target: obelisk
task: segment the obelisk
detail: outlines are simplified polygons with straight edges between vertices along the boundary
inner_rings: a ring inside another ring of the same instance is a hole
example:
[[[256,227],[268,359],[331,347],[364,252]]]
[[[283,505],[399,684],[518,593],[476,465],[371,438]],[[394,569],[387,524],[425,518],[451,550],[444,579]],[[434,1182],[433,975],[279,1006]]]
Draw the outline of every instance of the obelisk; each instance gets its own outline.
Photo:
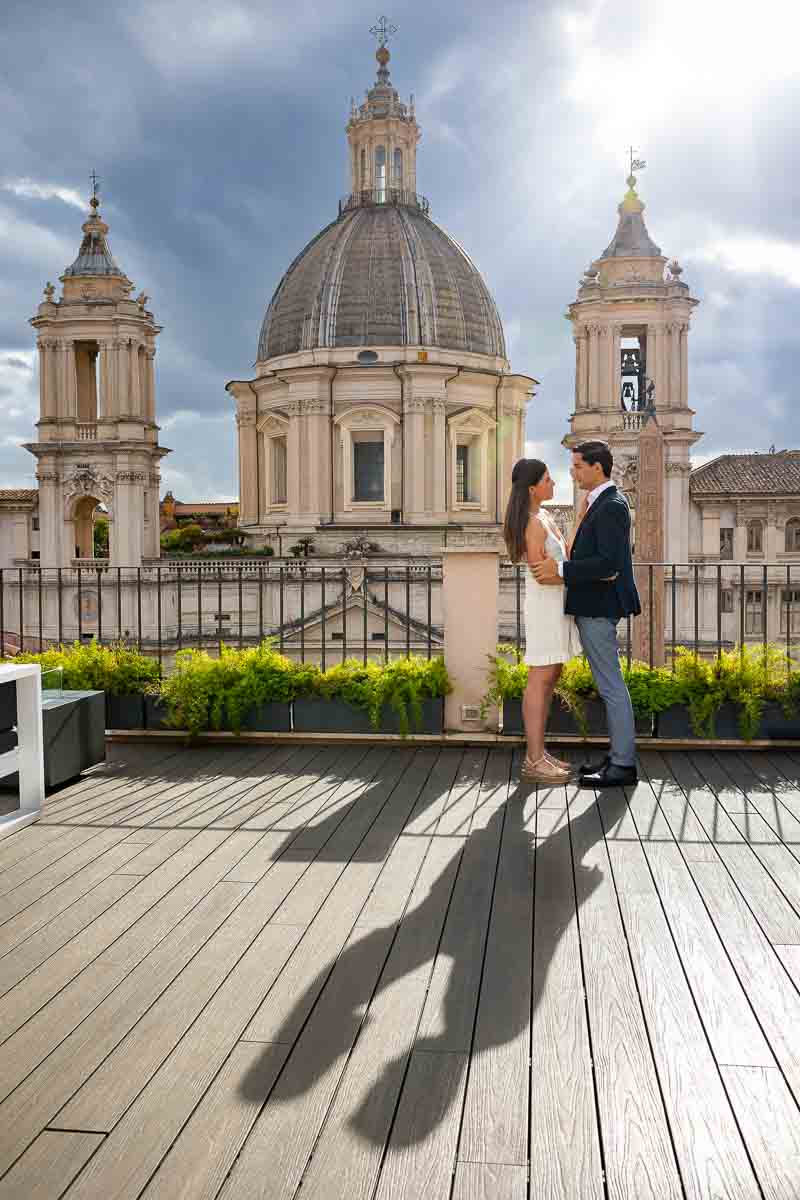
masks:
[[[644,423],[639,434],[635,521],[635,560],[638,565],[635,572],[643,612],[633,623],[633,657],[654,666],[663,666],[664,659],[664,568],[665,528],[664,495],[665,457],[663,436],[654,409],[646,410]]]

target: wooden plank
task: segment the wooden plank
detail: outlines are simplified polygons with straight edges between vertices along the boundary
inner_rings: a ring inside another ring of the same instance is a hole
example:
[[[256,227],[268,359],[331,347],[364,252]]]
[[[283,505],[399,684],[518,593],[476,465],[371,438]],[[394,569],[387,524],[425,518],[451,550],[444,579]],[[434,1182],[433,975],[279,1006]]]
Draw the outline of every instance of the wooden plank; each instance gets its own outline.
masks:
[[[189,830],[169,830],[156,841],[139,850],[136,856],[129,862],[126,872],[130,874],[146,875],[169,860],[175,853],[189,843],[195,835],[195,831]]]
[[[269,809],[269,828],[293,833],[325,820],[325,815],[331,807],[338,807],[338,797],[349,789],[359,795],[363,784],[372,778],[377,765],[388,760],[392,752],[384,747],[332,747],[301,777],[302,786],[295,788],[293,794]],[[257,817],[246,823],[245,827],[259,822]]]
[[[299,1034],[356,922],[360,921],[369,897],[376,888],[378,912],[387,902],[397,905],[402,913],[418,873],[414,857],[402,856],[407,870],[403,875],[393,863],[391,899],[387,899],[381,880],[393,858],[395,839],[423,788],[435,756],[430,752],[422,752],[414,758],[414,766],[402,772],[386,806],[359,848],[357,860],[350,861],[244,1035],[248,1039],[269,1042],[293,1042]],[[410,838],[406,841],[422,842],[426,851],[430,840]]]
[[[266,926],[183,1039],[105,1141],[73,1188],[69,1200],[136,1200],[224,1064],[250,1018],[281,969],[302,931],[288,926]],[[249,1094],[249,1076],[241,1084],[244,1094]],[[248,1141],[239,1163],[247,1152]]]
[[[159,825],[205,827],[214,824],[214,816],[237,799],[245,796],[267,776],[271,774],[273,760],[277,752],[274,747],[252,747],[244,747],[235,755],[228,751],[227,760],[219,764],[222,768],[213,780],[213,787],[193,790],[160,810],[155,820]]]
[[[445,749],[440,754],[409,818],[405,830],[407,834],[431,835],[436,833],[439,820],[444,810],[461,762],[463,751]]]
[[[690,805],[685,794],[673,776],[662,755],[649,751],[639,753],[639,773],[647,779],[660,807],[666,818],[675,841],[680,844],[684,856],[700,860],[717,860],[716,851],[705,829]]]
[[[772,1200],[795,1200],[800,1192],[800,1113],[781,1073],[777,1068],[750,1068],[724,1065],[720,1071],[765,1196]]]
[[[684,756],[714,792],[720,804],[730,816],[742,816],[755,811],[748,798],[746,789],[742,787],[738,777],[730,775],[724,768],[724,758],[709,750],[699,750]]]
[[[271,1091],[289,1052],[289,1046],[239,1042],[234,1048],[223,1068],[211,1085],[149,1184],[141,1194],[141,1200],[215,1200],[262,1106]],[[246,1079],[246,1094],[242,1087]]]
[[[301,767],[310,762],[323,749],[319,746],[292,745],[284,748],[288,753],[280,753],[278,759],[272,766],[270,774],[251,791],[226,802],[222,810],[214,816],[213,824],[219,828],[237,828],[250,818],[280,802],[281,790],[292,784]]]
[[[4,872],[13,865],[21,860],[26,859],[60,835],[59,829],[42,825],[38,823],[24,828],[5,838],[0,846],[0,871]]]
[[[761,1193],[754,1176],[724,1090],[656,890],[640,844],[616,842],[607,846],[650,1040],[687,1200],[760,1200]]]
[[[43,1127],[51,1124],[68,1100],[136,1024],[149,1007],[194,956],[240,901],[247,884],[218,884],[161,943],[149,958],[124,978],[119,986],[105,996],[89,995],[86,1019],[64,1024],[63,1032],[57,1029],[51,1033],[51,1052],[27,1063],[10,1062],[16,1074],[2,1073],[7,1098],[0,1104],[0,1171],[4,1170]]]
[[[253,813],[245,818],[238,816],[237,827],[245,829],[256,829],[263,830],[277,828],[292,830],[299,828],[298,822],[291,822],[289,814],[313,789],[315,795],[324,795],[333,789],[334,783],[324,778],[324,774],[348,748],[339,746],[316,748],[312,758],[303,757],[302,766],[295,760],[281,773],[284,781],[280,789],[272,794],[267,802],[261,801]],[[218,822],[221,827],[226,827],[226,821]]]
[[[0,1200],[51,1200],[62,1195],[104,1139],[102,1134],[44,1130],[37,1138],[0,1183]]]
[[[51,1124],[54,1128],[110,1130],[212,996],[269,918],[273,908],[266,901],[273,890],[266,882],[252,890],[226,921],[224,927],[203,946],[174,982],[160,995],[121,1044],[112,1052]],[[352,844],[342,847],[346,857],[356,847],[363,833],[352,820]],[[95,1042],[99,1040],[92,1015],[84,1024]],[[133,1003],[139,1008],[139,986],[126,1003],[126,1014]],[[147,978],[143,986],[150,996],[151,984]],[[240,832],[233,837],[259,837]]]
[[[786,817],[794,817],[788,827],[791,837],[783,839],[793,841],[797,828],[793,821],[800,821],[800,782],[798,778],[798,767],[794,757],[785,753],[769,752],[755,756],[737,755],[734,769],[741,772],[749,781],[751,777],[757,778],[762,786],[771,791],[777,802],[778,810]]]
[[[800,1095],[800,1041],[796,1032],[800,1025],[800,994],[792,984],[781,963],[723,865],[705,863],[691,863],[690,868],[775,1057],[794,1093]]]
[[[780,838],[768,823],[752,806],[748,812],[741,814],[731,814],[732,821],[744,836],[746,842],[751,846],[762,845],[768,845],[780,843]]]
[[[800,916],[789,903],[751,847],[747,846],[719,846],[719,852],[736,884],[770,941],[781,944],[800,944]],[[800,879],[800,864],[796,864],[796,873]]]
[[[480,785],[487,761],[487,751],[483,749],[465,751],[437,827],[437,832],[444,835],[459,835],[464,836],[469,833],[475,807],[480,794]]]
[[[359,982],[354,1013],[333,1025],[334,1044],[328,1047],[322,1023],[327,986],[242,1156],[243,1172],[232,1174],[229,1187],[221,1194],[228,1200],[250,1200],[250,1196],[279,1197],[291,1193],[302,1175],[304,1200],[329,1200],[332,1195],[364,1200],[372,1196],[430,978],[432,962],[445,917],[458,864],[461,839],[434,838],[413,892],[411,902],[392,944],[393,928],[356,932],[333,970]],[[354,1040],[360,1006],[368,1004],[365,1021],[345,1069],[344,1051]],[[371,1001],[376,959],[391,945],[391,951]],[[270,1180],[266,1193],[257,1190],[268,1161]],[[337,1083],[335,1097],[318,1140],[313,1144]],[[316,1040],[306,1042],[306,1033],[318,1017]],[[294,1105],[290,1097],[303,1095]]]
[[[527,1200],[527,1172],[526,1167],[494,1164],[481,1164],[457,1162],[452,1200]]]
[[[153,807],[165,794],[191,785],[196,772],[214,761],[213,751],[192,751],[185,749],[183,757],[177,754],[170,756],[163,765],[139,776],[134,774],[123,787],[98,788],[97,793],[89,798],[83,796],[66,811],[59,811],[49,818],[68,824],[98,823],[124,825],[131,814]]]
[[[74,850],[97,837],[100,831],[90,828],[85,829],[62,829],[59,837],[48,842],[5,870],[0,877],[0,896],[8,897],[27,882],[31,881],[35,876],[53,866]]]
[[[534,870],[535,889],[531,1047],[530,1124],[530,1170],[533,1193],[542,1200],[559,1200],[570,1195],[585,1200],[600,1200],[604,1195],[602,1166],[595,1105],[591,1057],[581,965],[570,832],[558,809],[538,809],[536,830],[550,828],[549,836],[536,844]],[[552,831],[550,817],[558,817],[559,827]]]
[[[468,1059],[467,1054],[415,1052],[411,1058],[376,1195],[376,1200],[449,1200]]]
[[[705,906],[685,860],[676,846],[651,844],[646,847],[646,853],[660,897],[715,1058],[718,1063],[757,1066],[773,1066],[774,1059],[715,926]]]
[[[125,844],[151,845],[166,835],[164,829],[152,829],[142,828],[136,830],[125,838]]]
[[[200,774],[200,764],[192,765],[186,763],[182,775],[177,777],[174,785],[148,797],[147,805],[138,804],[133,812],[125,817],[125,822],[133,827],[142,825],[173,828],[180,824],[180,818],[201,805],[204,799],[215,796],[218,790],[229,785],[237,770],[247,764],[248,756],[246,751],[230,749],[211,755]],[[196,827],[203,827],[205,822],[199,821]]]
[[[524,828],[524,793],[516,792],[492,820],[501,824],[505,815],[480,994],[458,1156],[461,1160],[514,1164],[527,1162],[530,1069],[529,1059],[534,881],[534,856],[531,835]]]
[[[4,956],[17,945],[43,927],[108,876],[124,871],[129,862],[138,852],[139,847],[123,843],[112,844],[111,848],[81,869],[9,919],[0,928],[0,956]],[[0,976],[3,971],[3,965],[0,961]]]
[[[0,1049],[0,1088],[13,1086],[12,1079],[21,1078],[38,1062],[37,1055],[48,1053],[101,998],[116,986],[159,943],[250,848],[252,834],[199,833],[192,844],[132,890],[117,904],[0,1000],[0,1026],[7,1041]],[[151,890],[143,887],[152,879],[158,882]],[[175,886],[175,875],[181,881]]]
[[[7,992],[103,913],[137,884],[137,878],[131,876],[111,875],[7,954],[0,963],[0,997]]]
[[[383,868],[363,907],[358,915],[358,926],[362,928],[389,924],[400,921],[416,877],[430,845],[430,839],[423,837],[408,837],[401,835],[390,852]]]
[[[711,787],[693,764],[688,755],[682,753],[668,752],[663,756],[677,782],[683,790],[688,802],[698,818],[711,842],[716,846],[729,843],[742,844],[745,840]]]
[[[187,809],[175,819],[177,824],[198,824],[218,826],[223,817],[243,806],[251,805],[266,792],[270,791],[284,766],[302,747],[290,746],[271,746],[269,756],[258,760],[240,777],[233,780],[223,789],[206,797],[199,812],[195,809]],[[224,827],[237,827],[235,821]]]
[[[494,888],[497,870],[503,821],[502,810],[498,808],[492,821],[485,827],[476,829],[466,841],[415,1044],[418,1050],[469,1053],[472,1041]],[[485,775],[487,789],[496,784],[508,786],[508,763],[495,756],[488,763]]]
[[[513,762],[519,757],[507,749],[492,749],[489,754],[470,828],[470,833],[487,828],[495,821],[496,813],[504,808],[510,797],[517,794],[516,783],[511,780]]]
[[[355,800],[360,797],[324,845],[303,878],[274,915],[273,921],[291,924],[310,924],[386,802],[402,772],[385,752],[376,750],[375,756],[365,768],[354,794],[351,789],[351,798]]]
[[[579,922],[589,1022],[594,1058],[597,1097],[609,1197],[671,1200],[682,1192],[621,919],[601,824],[593,793],[568,788]],[[604,799],[605,820],[610,826],[626,808],[624,792],[606,792]]]
[[[117,830],[103,830],[80,845],[71,850],[57,861],[39,872],[0,899],[0,926],[45,896],[65,880],[69,880],[87,864],[91,864],[120,841],[124,835]]]
[[[253,847],[226,876],[226,881],[258,883],[279,857],[281,848],[285,845],[285,838],[280,833],[264,833]]]

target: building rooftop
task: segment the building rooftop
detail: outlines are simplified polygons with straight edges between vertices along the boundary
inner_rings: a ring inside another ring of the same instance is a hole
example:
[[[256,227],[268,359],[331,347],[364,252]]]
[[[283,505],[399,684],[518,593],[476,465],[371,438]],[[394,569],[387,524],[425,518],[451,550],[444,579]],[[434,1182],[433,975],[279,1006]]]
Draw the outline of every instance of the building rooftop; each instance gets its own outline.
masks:
[[[38,489],[34,488],[13,488],[9,489],[0,489],[0,503],[5,502],[23,502],[27,501],[33,503],[38,501]]]
[[[693,470],[690,479],[690,491],[693,495],[740,494],[754,493],[759,494],[782,495],[789,493],[800,493],[800,450],[784,450],[773,453],[724,454]]]

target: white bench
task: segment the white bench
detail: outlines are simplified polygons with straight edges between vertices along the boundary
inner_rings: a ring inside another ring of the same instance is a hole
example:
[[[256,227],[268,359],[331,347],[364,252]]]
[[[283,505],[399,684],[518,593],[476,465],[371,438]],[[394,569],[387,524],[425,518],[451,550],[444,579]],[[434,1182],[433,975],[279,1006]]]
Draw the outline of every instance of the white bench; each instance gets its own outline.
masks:
[[[17,720],[17,747],[0,754],[0,777],[19,772],[19,809],[7,814],[0,814],[0,837],[31,823],[40,816],[44,795],[44,771],[41,670],[37,664],[0,663],[0,683],[14,682],[16,686]]]

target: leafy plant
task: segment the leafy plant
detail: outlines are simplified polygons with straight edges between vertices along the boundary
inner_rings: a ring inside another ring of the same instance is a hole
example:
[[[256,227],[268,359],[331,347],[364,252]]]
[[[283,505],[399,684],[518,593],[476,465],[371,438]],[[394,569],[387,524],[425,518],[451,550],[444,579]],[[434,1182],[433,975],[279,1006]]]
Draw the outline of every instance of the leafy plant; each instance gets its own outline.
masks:
[[[303,557],[308,557],[313,553],[314,543],[312,537],[302,537],[297,542],[289,547],[289,554],[296,558]]]
[[[28,653],[17,655],[14,661],[38,663],[44,672],[60,668],[63,672],[63,687],[68,690],[101,690],[120,695],[143,692],[157,684],[160,678],[160,669],[157,661],[120,642],[107,647],[93,640],[83,643],[76,641],[71,645],[54,647],[38,654]]]
[[[366,711],[374,728],[379,727],[383,706],[388,706],[396,713],[401,733],[406,735],[411,727],[419,727],[422,721],[422,701],[427,698],[441,698],[452,689],[443,658],[426,659],[418,656],[410,656],[383,663],[348,660],[319,675],[314,682],[314,692],[329,699],[338,698]]]

